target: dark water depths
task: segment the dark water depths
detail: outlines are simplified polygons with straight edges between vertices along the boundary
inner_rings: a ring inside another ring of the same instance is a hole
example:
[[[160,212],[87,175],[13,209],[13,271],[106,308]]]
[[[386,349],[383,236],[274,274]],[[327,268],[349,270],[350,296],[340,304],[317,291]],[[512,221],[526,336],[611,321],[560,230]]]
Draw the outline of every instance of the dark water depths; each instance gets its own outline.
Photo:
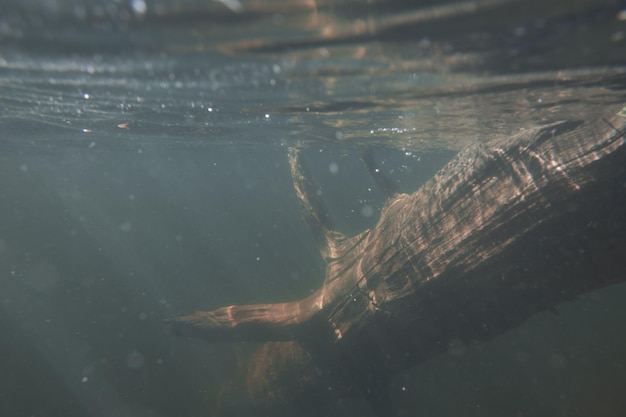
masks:
[[[594,119],[624,105],[626,33],[626,5],[616,1],[503,1],[467,3],[423,2],[347,2],[166,1],[10,0],[0,8],[0,416],[218,416],[220,392],[254,345],[208,344],[171,335],[164,318],[235,303],[274,302],[304,297],[321,285],[325,269],[309,230],[301,219],[286,157],[287,146],[301,147],[339,230],[351,235],[373,225],[385,200],[358,157],[369,149],[403,191],[414,191],[463,147],[500,135],[563,118]],[[391,394],[401,416],[626,416],[625,285],[594,292],[558,308],[561,315],[539,314],[519,328],[484,345],[452,347],[449,352],[394,377]],[[374,415],[361,400],[347,400],[313,415]]]

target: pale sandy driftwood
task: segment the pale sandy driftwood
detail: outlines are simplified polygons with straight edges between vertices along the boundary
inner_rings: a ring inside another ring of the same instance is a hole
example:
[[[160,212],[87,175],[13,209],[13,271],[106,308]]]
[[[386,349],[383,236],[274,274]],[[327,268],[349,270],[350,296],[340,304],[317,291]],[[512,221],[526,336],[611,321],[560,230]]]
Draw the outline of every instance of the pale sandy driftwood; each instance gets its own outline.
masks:
[[[626,280],[626,116],[618,108],[613,115],[593,122],[564,121],[534,128],[463,151],[414,194],[393,194],[383,208],[377,225],[350,239],[334,231],[296,149],[288,151],[295,189],[302,204],[305,220],[311,228],[327,263],[326,276],[321,289],[303,300],[284,303],[226,307],[206,312],[202,311],[175,319],[179,331],[213,340],[293,341],[272,344],[257,353],[248,375],[248,389],[252,398],[278,402],[332,380],[341,382],[346,390],[364,394],[380,415],[391,415],[383,388],[386,375],[448,350],[452,344],[487,340],[518,325],[534,314],[589,291]]]

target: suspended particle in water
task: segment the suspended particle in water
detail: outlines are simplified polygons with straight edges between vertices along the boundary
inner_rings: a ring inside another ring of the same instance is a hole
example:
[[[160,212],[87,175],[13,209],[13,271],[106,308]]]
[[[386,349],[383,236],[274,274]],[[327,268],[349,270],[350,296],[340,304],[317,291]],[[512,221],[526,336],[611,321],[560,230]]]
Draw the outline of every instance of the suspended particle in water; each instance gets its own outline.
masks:
[[[134,13],[139,16],[143,16],[147,11],[147,5],[144,0],[132,0],[131,2],[131,6],[133,10]]]
[[[120,225],[120,229],[124,232],[130,232],[132,229],[132,225],[128,220]]]
[[[127,366],[132,369],[138,369],[142,367],[144,363],[145,359],[143,355],[136,350],[132,350],[127,356],[126,361]]]
[[[339,170],[338,164],[334,162],[331,162],[329,165],[329,171],[333,174],[337,174]]]
[[[564,355],[557,353],[551,355],[548,361],[550,367],[557,369],[566,367],[567,363],[566,357]]]
[[[361,209],[361,213],[363,217],[367,218],[371,217],[374,213],[374,209],[369,205],[365,204],[367,205],[363,205]]]

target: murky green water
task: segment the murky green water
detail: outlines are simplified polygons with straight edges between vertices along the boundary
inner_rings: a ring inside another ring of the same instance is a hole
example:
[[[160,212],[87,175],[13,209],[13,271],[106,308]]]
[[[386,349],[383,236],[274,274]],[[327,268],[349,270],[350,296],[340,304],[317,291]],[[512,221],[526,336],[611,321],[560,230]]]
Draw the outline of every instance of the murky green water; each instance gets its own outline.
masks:
[[[220,394],[254,346],[207,343],[173,336],[163,320],[175,315],[237,303],[274,302],[304,297],[321,285],[325,268],[308,228],[301,219],[286,156],[289,145],[302,148],[336,225],[350,235],[372,226],[385,199],[358,157],[369,150],[404,192],[414,191],[461,149],[478,142],[550,121],[572,118],[597,119],[624,105],[626,21],[623,3],[587,1],[503,1],[466,3],[406,2],[141,1],[6,1],[0,8],[0,358],[0,414],[6,416],[220,416]],[[625,412],[626,337],[624,331],[626,289],[623,285],[590,294],[559,308],[561,315],[540,314],[513,331],[481,346],[461,346],[394,377],[390,388],[400,416],[622,416]],[[312,415],[374,415],[363,401],[348,399]]]

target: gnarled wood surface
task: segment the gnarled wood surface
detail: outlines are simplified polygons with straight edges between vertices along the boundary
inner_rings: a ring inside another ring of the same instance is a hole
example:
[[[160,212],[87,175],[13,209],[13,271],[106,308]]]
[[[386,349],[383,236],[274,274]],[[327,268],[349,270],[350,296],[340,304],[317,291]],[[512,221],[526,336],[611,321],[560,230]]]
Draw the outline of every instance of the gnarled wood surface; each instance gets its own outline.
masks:
[[[626,280],[626,115],[617,108],[612,116],[591,122],[565,121],[526,130],[516,135],[464,150],[414,194],[393,194],[384,207],[376,226],[350,239],[333,230],[332,225],[310,183],[297,149],[289,152],[295,189],[302,203],[304,217],[314,233],[327,266],[323,287],[303,300],[285,303],[227,307],[176,318],[175,324],[181,332],[214,340],[291,341],[267,346],[257,354],[248,376],[249,396],[261,402],[279,402],[308,388],[320,399],[324,380],[342,381],[344,391],[365,394],[379,415],[391,415],[384,391],[385,375],[447,350],[450,343],[487,340],[522,323],[532,315],[586,292]]]

